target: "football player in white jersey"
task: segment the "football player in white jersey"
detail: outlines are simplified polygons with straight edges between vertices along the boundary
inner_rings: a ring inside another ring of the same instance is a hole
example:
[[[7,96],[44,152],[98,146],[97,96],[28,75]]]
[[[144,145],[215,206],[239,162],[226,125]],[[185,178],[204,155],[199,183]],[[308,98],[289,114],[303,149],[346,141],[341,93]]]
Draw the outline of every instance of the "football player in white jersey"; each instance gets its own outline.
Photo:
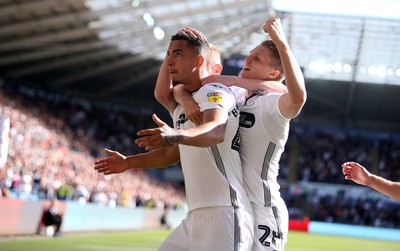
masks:
[[[113,156],[95,161],[95,171],[106,174],[119,173],[131,168],[161,167],[169,165],[180,161],[183,169],[187,201],[189,208],[188,216],[182,222],[167,238],[158,249],[164,251],[178,251],[182,250],[198,251],[211,250],[234,251],[251,250],[253,238],[254,220],[251,205],[245,190],[241,163],[238,148],[238,139],[239,117],[234,93],[227,87],[218,83],[214,83],[202,86],[201,79],[210,74],[206,61],[211,53],[209,45],[202,34],[192,29],[183,29],[172,37],[167,53],[160,70],[155,92],[157,99],[170,111],[174,124],[173,129],[153,115],[153,119],[160,127],[139,131],[138,135],[143,136],[135,141],[138,145],[152,152],[127,157],[113,151],[107,151]],[[181,105],[176,102],[172,95],[172,85],[182,84],[191,93],[203,113],[203,123],[197,126],[186,118]]]
[[[203,82],[220,82],[227,85],[235,85],[243,88],[236,91],[240,109],[240,154],[242,161],[246,189],[253,207],[256,222],[254,238],[253,251],[261,251],[284,250],[288,234],[288,211],[279,191],[280,187],[277,181],[279,169],[279,162],[288,137],[290,120],[299,114],[306,100],[306,92],[303,74],[291,51],[283,32],[279,18],[271,18],[264,23],[263,30],[270,35],[271,40],[266,40],[251,51],[249,56],[244,59],[244,65],[239,77],[229,76],[211,76]],[[273,91],[278,91],[281,93],[272,93],[269,87],[262,87],[260,80],[281,82],[284,78],[288,92],[283,92],[274,87]],[[178,101],[184,99],[179,96]]]

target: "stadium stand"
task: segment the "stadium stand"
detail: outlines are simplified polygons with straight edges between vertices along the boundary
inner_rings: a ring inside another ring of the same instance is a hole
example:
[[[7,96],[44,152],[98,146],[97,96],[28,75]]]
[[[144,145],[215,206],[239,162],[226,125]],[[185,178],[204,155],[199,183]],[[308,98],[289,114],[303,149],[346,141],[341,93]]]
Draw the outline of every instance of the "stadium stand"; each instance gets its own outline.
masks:
[[[149,116],[154,111],[148,107],[129,107],[118,104],[90,100],[58,94],[32,88],[3,83],[0,87],[0,113],[8,115],[11,119],[9,158],[5,168],[0,171],[0,186],[2,190],[2,196],[27,200],[49,200],[54,199],[78,201],[82,203],[95,203],[107,206],[141,207],[142,206],[163,208],[165,204],[174,207],[184,207],[185,201],[183,187],[174,182],[163,181],[154,178],[145,170],[105,177],[92,170],[94,158],[102,156],[104,146],[125,153],[137,153],[141,151],[134,143],[136,130],[154,125]],[[356,196],[348,191],[357,186],[343,179],[340,166],[344,161],[353,160],[360,162],[382,176],[393,180],[400,177],[400,140],[397,134],[386,132],[377,132],[301,125],[294,122],[287,147],[281,162],[281,174],[282,194],[289,208],[291,218],[317,221],[392,228],[400,228],[400,204],[383,196],[375,196],[371,193]]]
[[[132,207],[139,206],[164,207],[164,203],[176,207],[184,205],[183,189],[171,183],[159,181],[150,177],[146,171],[134,171],[122,175],[105,177],[93,171],[94,158],[102,156],[102,149],[106,147],[124,152],[136,152],[141,151],[133,143],[136,130],[151,125],[147,109],[130,109],[105,103],[94,104],[82,99],[68,97],[27,88],[20,89],[12,85],[6,85],[0,91],[0,112],[8,115],[11,119],[9,158],[5,167],[1,171],[0,185],[4,191],[3,196],[8,194],[12,197],[23,199],[45,199],[78,200],[84,203],[89,202],[113,206],[120,205]]]

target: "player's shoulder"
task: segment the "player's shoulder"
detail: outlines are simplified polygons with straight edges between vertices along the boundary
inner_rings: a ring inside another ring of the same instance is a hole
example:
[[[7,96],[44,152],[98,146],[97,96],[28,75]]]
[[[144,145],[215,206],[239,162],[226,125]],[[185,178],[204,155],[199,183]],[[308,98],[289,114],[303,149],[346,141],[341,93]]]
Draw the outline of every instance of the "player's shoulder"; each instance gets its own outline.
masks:
[[[220,83],[216,83],[218,82],[214,83],[209,83],[201,87],[199,90],[200,93],[219,93],[225,95],[231,96],[235,96],[234,92],[228,87]]]
[[[199,89],[202,90],[217,90],[228,91],[230,90],[229,87],[226,86],[220,83],[216,82],[214,83],[209,83],[204,85]]]
[[[231,107],[236,104],[236,99],[235,95],[230,88],[220,83],[210,83],[201,87],[195,95],[193,96],[197,103],[201,104],[202,103],[217,104],[220,106],[227,107]]]
[[[260,99],[265,101],[266,102],[276,102],[281,98],[283,94],[281,93],[268,93],[264,95],[258,95],[258,99],[259,97]]]

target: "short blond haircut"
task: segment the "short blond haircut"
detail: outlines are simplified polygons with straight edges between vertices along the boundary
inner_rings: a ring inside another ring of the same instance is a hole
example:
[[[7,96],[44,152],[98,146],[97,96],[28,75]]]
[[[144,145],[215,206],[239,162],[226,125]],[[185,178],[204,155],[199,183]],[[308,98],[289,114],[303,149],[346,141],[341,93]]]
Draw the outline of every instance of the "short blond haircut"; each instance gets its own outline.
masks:
[[[214,45],[210,43],[209,44],[209,51],[207,57],[207,61],[206,63],[207,69],[210,73],[215,74],[220,74],[222,70],[221,56],[219,51],[217,47]]]

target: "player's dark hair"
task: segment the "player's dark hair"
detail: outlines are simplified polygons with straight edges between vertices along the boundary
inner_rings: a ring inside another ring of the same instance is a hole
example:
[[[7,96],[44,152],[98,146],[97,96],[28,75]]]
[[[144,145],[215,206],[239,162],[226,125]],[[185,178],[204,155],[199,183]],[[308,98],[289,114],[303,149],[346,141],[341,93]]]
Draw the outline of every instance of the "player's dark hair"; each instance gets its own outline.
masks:
[[[188,42],[188,44],[200,54],[203,54],[208,53],[209,49],[209,46],[207,41],[200,38],[196,36],[191,33],[183,31],[180,31],[171,37],[171,41],[182,40],[184,40]]]

